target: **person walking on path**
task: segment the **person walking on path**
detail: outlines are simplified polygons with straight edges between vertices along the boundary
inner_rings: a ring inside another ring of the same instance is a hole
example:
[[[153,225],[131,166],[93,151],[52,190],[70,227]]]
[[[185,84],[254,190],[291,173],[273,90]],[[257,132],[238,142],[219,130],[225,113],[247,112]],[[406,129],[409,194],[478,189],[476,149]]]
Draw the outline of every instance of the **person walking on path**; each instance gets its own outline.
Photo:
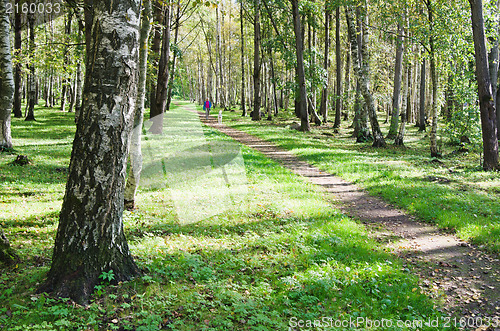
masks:
[[[206,118],[208,121],[211,105],[212,107],[212,103],[209,100],[208,97],[204,103],[204,106],[203,107],[206,113]]]

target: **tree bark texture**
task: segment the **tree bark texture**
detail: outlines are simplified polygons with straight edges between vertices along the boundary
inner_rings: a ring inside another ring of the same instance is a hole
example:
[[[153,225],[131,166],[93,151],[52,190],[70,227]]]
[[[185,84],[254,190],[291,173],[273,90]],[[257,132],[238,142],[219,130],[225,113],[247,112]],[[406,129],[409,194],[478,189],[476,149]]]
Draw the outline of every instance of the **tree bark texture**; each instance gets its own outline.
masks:
[[[86,304],[102,272],[113,270],[116,282],[129,280],[139,272],[131,256],[123,230],[123,204],[128,140],[133,121],[138,81],[138,52],[140,0],[126,0],[118,2],[110,0],[86,0],[86,6],[91,6],[93,13],[86,15],[86,27],[91,36],[87,50],[86,74],[83,103],[72,150],[68,179],[57,231],[51,266],[47,281],[38,289],[62,297],[68,297],[81,304]]]
[[[245,102],[246,104],[245,95],[245,69],[244,42],[244,23],[243,18],[244,20],[243,11],[243,3],[241,0],[240,5],[240,32],[241,62],[241,102],[242,116],[244,117],[247,115]]]
[[[29,39],[29,73],[27,86],[28,91],[27,96],[27,106],[28,111],[27,116],[25,119],[27,121],[35,121],[34,112],[34,107],[36,103],[36,87],[35,66],[34,62],[35,42],[35,17],[33,13],[28,13]]]
[[[261,39],[260,16],[260,0],[254,0],[254,9],[255,13],[254,22],[254,71],[253,75],[254,89],[254,103],[253,107],[252,120],[257,121],[261,119],[261,114],[260,110],[261,102],[261,84],[260,80],[261,72],[260,48]]]
[[[424,58],[423,57],[422,61],[420,73],[420,89],[419,108],[419,112],[417,124],[419,128],[419,131],[426,131],[426,120],[425,116],[426,112],[425,110],[426,100],[426,59]]]
[[[358,42],[356,36],[356,27],[353,19],[354,15],[354,9],[349,6],[346,6],[346,13],[349,36],[351,44],[354,66],[357,77],[360,84],[361,93],[363,96],[368,112],[372,129],[373,141],[373,147],[385,147],[386,143],[380,130],[379,124],[376,115],[374,100],[370,90],[369,71],[368,60],[366,57],[366,39],[363,43],[363,47],[361,49],[361,56],[363,60],[361,62],[358,52]]]
[[[404,138],[407,119],[408,114],[410,113],[411,103],[410,91],[411,87],[411,70],[412,66],[410,62],[407,67],[407,76],[405,80],[402,108],[401,115],[401,120],[399,124],[398,134],[395,139],[394,145],[399,146],[404,146]]]
[[[480,109],[483,144],[483,151],[484,157],[483,168],[488,171],[499,169],[499,162],[496,114],[494,99],[492,93],[492,88],[488,68],[488,61],[486,47],[486,41],[484,29],[483,9],[481,0],[470,0],[472,24],[476,64],[476,75],[478,86],[478,93]]]
[[[336,10],[336,35],[335,33],[336,39],[336,88],[335,111],[335,118],[334,127],[336,128],[340,127],[341,121],[342,99],[342,74],[341,51],[340,26],[340,5]]]
[[[12,148],[11,127],[11,115],[14,92],[14,83],[10,41],[10,28],[9,15],[6,11],[6,2],[1,0],[0,7],[0,151],[4,148]]]
[[[143,9],[141,17],[141,26],[139,44],[139,75],[137,97],[134,113],[134,122],[130,140],[129,157],[129,168],[124,195],[124,200],[125,208],[132,209],[135,207],[135,196],[139,185],[142,166],[141,136],[143,123],[144,107],[144,102],[146,91],[147,69],[148,41],[151,28],[152,13],[150,0],[143,0]]]
[[[170,50],[170,5],[166,3],[164,10],[162,29],[163,29],[162,36],[162,41],[160,57],[158,68],[158,74],[157,78],[155,99],[151,102],[155,103],[154,108],[151,108],[150,118],[153,122],[150,131],[156,134],[161,134],[163,130],[163,119],[167,101],[168,91],[169,66]]]
[[[21,107],[22,95],[21,67],[21,63],[18,61],[15,66],[14,82],[15,86],[14,89],[14,108],[13,110],[15,118],[22,118],[22,111]],[[14,46],[16,57],[20,56],[22,43],[22,29],[21,12],[16,12],[14,22]],[[16,4],[19,6],[21,0],[16,0]]]
[[[403,48],[403,35],[404,31],[402,22],[398,22],[398,35],[396,40],[397,46],[396,50],[395,69],[392,104],[392,113],[389,132],[386,139],[393,139],[396,137],[398,126],[400,112],[399,109],[400,103],[401,81],[402,72]]]
[[[321,94],[320,114],[323,116],[323,120],[326,124],[328,117],[328,97],[329,77],[328,76],[329,62],[330,34],[330,30],[331,12],[328,7],[328,3],[325,1],[325,34],[324,45],[325,43],[324,50],[324,60],[323,67],[327,75],[326,79],[326,83],[323,87]]]
[[[304,47],[304,43],[302,35],[302,25],[298,5],[298,0],[291,0],[292,5],[293,21],[295,35],[296,49],[296,58],[297,62],[296,73],[296,77],[298,85],[298,93],[295,98],[296,100],[296,113],[300,117],[301,123],[301,131],[310,131],[310,126],[308,118],[307,96],[304,63],[304,57],[303,53]]]

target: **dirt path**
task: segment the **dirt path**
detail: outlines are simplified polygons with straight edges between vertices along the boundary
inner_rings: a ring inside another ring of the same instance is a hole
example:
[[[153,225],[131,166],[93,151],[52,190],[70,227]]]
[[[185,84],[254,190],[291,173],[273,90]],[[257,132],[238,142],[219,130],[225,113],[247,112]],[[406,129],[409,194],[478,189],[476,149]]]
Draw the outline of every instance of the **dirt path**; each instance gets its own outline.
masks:
[[[302,176],[312,183],[317,184],[330,193],[339,208],[352,217],[360,220],[372,229],[373,235],[381,242],[406,261],[406,265],[420,276],[422,290],[441,302],[444,309],[444,315],[457,318],[457,323],[463,318],[465,329],[482,330],[500,330],[500,269],[499,258],[491,256],[448,234],[444,233],[437,228],[420,222],[413,217],[375,197],[369,195],[358,187],[340,178],[322,171],[299,159],[291,153],[279,148],[272,143],[235,129],[217,124],[217,120],[211,117],[206,121],[204,113],[198,112],[202,121],[243,144],[252,148],[279,162],[296,174]],[[487,318],[495,322],[495,327],[485,327]],[[197,111],[190,107],[185,107],[191,111]],[[480,318],[485,318],[482,323]]]

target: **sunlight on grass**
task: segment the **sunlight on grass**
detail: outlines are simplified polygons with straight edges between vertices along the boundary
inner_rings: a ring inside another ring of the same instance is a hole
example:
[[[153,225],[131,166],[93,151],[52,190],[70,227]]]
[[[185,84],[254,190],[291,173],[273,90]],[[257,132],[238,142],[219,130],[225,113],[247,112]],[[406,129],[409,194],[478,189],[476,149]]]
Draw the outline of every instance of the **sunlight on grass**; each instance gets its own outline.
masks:
[[[0,324],[11,330],[69,329],[82,330],[157,330],[162,327],[178,330],[287,330],[291,318],[306,319],[330,318],[343,319],[360,317],[412,320],[439,316],[439,302],[433,302],[420,291],[416,277],[393,256],[371,239],[365,228],[333,208],[323,192],[257,152],[242,146],[241,151],[248,183],[248,194],[231,204],[229,208],[193,222],[184,222],[167,187],[141,187],[137,197],[138,210],[124,213],[124,227],[132,253],[144,275],[132,281],[113,285],[104,282],[97,287],[90,305],[85,308],[73,305],[67,301],[34,294],[34,290],[48,269],[57,220],[57,211],[52,211],[62,200],[64,178],[56,171],[32,176],[31,183],[39,185],[39,190],[54,198],[53,202],[37,202],[38,195],[27,195],[22,198],[5,198],[0,222],[23,260],[17,268],[3,272],[0,278]],[[38,160],[32,167],[67,165],[70,149],[68,145],[65,154]],[[9,178],[14,178],[23,171],[7,165],[12,156],[1,157],[2,174]],[[30,192],[30,186],[10,180],[8,185],[0,187],[1,192]],[[208,143],[214,141],[222,142],[230,140],[213,129],[202,127]],[[54,114],[49,110],[39,113],[38,117],[50,119]],[[66,119],[55,113],[63,126],[72,121],[71,115]],[[32,135],[43,142],[44,137],[33,130]],[[31,159],[35,150],[23,149]],[[22,211],[32,205],[31,212]],[[14,126],[14,135],[21,128]],[[56,128],[58,121],[50,123]]]

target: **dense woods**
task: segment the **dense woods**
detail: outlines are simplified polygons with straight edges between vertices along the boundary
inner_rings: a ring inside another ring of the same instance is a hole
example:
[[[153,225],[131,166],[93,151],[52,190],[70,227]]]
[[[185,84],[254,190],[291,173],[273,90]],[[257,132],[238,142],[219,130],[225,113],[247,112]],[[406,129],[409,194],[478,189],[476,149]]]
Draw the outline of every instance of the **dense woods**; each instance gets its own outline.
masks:
[[[202,105],[208,99],[216,110],[250,117],[256,126],[275,119],[284,113],[297,119],[291,126],[295,137],[305,137],[319,129],[334,139],[341,128],[348,129],[352,142],[369,145],[372,152],[393,148],[396,155],[406,153],[407,131],[415,127],[424,132],[428,161],[437,163],[444,156],[443,145],[450,146],[454,153],[476,154],[480,169],[490,172],[499,171],[500,107],[499,68],[500,0],[351,1],[329,0],[239,0],[235,2],[222,0],[153,0],[45,2],[32,8],[29,2],[0,0],[0,150],[10,152],[16,148],[11,131],[12,117],[37,122],[37,105],[72,114],[76,130],[50,270],[36,290],[70,298],[80,304],[87,304],[104,273],[113,271],[112,283],[125,282],[141,274],[125,238],[123,213],[125,209],[134,210],[142,169],[141,135],[161,136],[174,98]],[[0,228],[0,258],[11,264],[19,259]]]

